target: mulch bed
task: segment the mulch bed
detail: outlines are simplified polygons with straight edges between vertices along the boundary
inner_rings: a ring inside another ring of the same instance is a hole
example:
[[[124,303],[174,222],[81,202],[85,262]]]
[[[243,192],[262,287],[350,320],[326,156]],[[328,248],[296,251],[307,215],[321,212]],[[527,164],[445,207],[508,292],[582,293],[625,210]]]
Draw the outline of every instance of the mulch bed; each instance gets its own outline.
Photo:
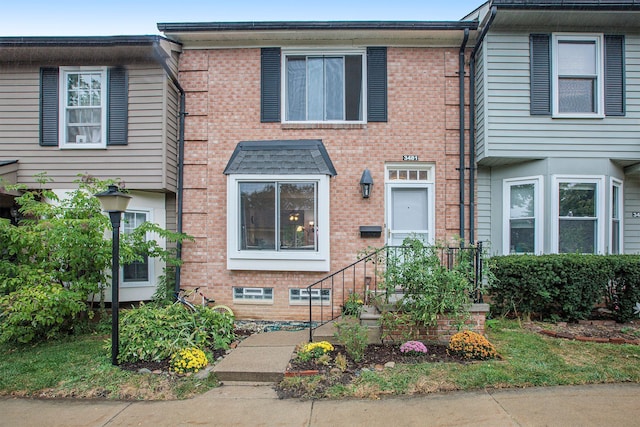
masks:
[[[531,322],[523,324],[524,328],[549,336],[559,338],[589,342],[607,343],[640,345],[640,321],[633,321],[625,324],[617,323],[612,320],[582,320],[574,323],[568,322],[547,323],[541,322]]]

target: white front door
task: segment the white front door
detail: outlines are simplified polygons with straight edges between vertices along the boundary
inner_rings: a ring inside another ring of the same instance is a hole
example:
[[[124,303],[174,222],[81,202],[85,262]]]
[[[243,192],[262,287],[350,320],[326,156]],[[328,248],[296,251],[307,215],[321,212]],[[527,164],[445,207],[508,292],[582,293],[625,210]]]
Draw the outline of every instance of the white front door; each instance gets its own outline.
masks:
[[[432,174],[431,168],[425,169],[425,165],[418,169],[404,166],[402,168],[389,166],[387,176],[387,244],[393,246],[401,245],[404,239],[411,236],[417,237],[425,243],[432,243],[434,239],[433,226],[433,199],[433,184],[429,179]]]

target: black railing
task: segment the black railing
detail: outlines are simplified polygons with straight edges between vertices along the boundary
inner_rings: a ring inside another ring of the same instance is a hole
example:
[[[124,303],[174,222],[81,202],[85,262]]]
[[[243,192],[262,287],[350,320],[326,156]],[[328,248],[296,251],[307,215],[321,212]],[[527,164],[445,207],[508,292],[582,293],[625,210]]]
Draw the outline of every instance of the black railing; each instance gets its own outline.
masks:
[[[386,292],[386,287],[382,286],[384,273],[389,262],[399,262],[412,254],[413,247],[407,246],[385,246],[366,255],[349,265],[313,283],[306,288],[309,301],[309,340],[313,342],[313,330],[318,327],[339,317],[342,313],[342,308],[348,297],[352,294],[360,294],[366,304],[371,296]],[[476,303],[483,303],[482,282],[483,266],[482,241],[473,246],[447,247],[423,247],[424,250],[436,251],[442,265],[450,269],[462,263],[469,263],[465,270],[471,285],[470,298]]]

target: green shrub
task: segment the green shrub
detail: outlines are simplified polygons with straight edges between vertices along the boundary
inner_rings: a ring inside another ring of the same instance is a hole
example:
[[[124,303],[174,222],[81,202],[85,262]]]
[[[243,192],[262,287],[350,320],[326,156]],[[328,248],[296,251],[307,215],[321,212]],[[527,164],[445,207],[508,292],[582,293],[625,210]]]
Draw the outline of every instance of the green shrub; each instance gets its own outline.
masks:
[[[368,328],[360,325],[357,321],[344,321],[342,322],[337,322],[334,324],[336,328],[335,338],[344,344],[346,353],[356,362],[359,362],[362,358],[368,344]]]
[[[442,263],[439,254],[443,249],[442,245],[426,246],[417,238],[408,238],[403,241],[403,247],[396,252],[389,255],[387,259],[387,267],[385,271],[385,282],[387,286],[387,292],[394,291],[397,286],[401,287],[404,295],[399,304],[399,309],[412,315],[415,321],[427,325],[435,325],[439,314],[449,314],[463,322],[468,315],[468,308],[471,304],[470,297],[473,286],[471,273],[473,269],[469,256],[472,252],[462,249],[455,264],[450,269]]]
[[[82,293],[69,290],[58,284],[48,284],[19,289],[8,294],[0,297],[0,342],[25,343],[39,340],[57,338],[72,331],[74,327],[74,321],[86,308]]]
[[[493,312],[500,315],[511,313],[527,318],[533,316],[546,319],[575,320],[589,317],[597,304],[606,301],[618,321],[627,321],[633,317],[633,305],[640,300],[640,256],[619,255],[557,254],[537,256],[531,255],[520,255],[498,256],[490,259],[489,264],[495,279],[490,291]]]
[[[168,358],[174,353],[180,350],[193,347],[201,349],[226,349],[234,339],[233,317],[227,314],[220,313],[204,307],[198,307],[195,313],[188,310],[178,304],[174,304],[163,307],[143,304],[139,307],[123,312],[120,325],[120,348],[119,361],[123,362],[150,361],[160,361]],[[107,346],[110,350],[110,342]]]

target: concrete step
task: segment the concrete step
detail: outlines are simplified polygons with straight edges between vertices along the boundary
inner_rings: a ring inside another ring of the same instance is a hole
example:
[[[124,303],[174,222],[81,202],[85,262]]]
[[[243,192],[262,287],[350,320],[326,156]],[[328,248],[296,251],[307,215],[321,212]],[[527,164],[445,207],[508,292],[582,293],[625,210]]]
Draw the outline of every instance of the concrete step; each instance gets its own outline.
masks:
[[[297,345],[304,342],[308,342],[308,330],[301,331],[277,331],[252,335],[244,340],[223,359],[214,366],[213,371],[219,381],[262,382],[277,382],[281,380]]]

